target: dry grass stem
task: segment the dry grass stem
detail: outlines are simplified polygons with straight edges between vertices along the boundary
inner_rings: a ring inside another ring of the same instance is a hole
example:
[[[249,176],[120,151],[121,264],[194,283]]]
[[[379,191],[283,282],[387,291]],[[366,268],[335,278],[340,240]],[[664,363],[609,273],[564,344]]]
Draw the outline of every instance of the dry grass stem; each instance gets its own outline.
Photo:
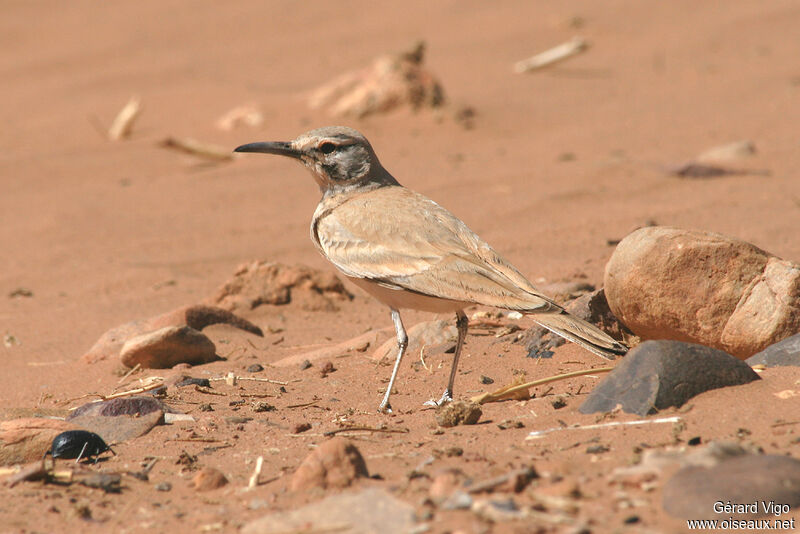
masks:
[[[613,371],[613,367],[602,367],[604,368],[587,369],[563,374],[520,384],[512,384],[501,388],[492,392],[479,395],[472,398],[471,401],[480,404],[513,398],[518,392],[525,391],[530,388],[561,380],[582,376]]]
[[[515,73],[522,73],[540,69],[564,60],[580,53],[588,49],[588,43],[583,37],[575,37],[569,41],[533,56],[527,59],[517,62],[514,66]]]

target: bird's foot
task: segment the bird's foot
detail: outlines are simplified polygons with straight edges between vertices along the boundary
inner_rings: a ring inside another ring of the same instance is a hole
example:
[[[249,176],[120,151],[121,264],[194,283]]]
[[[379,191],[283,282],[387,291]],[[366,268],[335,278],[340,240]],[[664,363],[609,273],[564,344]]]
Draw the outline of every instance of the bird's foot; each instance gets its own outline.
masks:
[[[447,403],[453,401],[452,396],[450,390],[445,390],[441,398],[437,401],[432,399],[424,403],[425,406],[432,406],[437,407],[442,406]]]

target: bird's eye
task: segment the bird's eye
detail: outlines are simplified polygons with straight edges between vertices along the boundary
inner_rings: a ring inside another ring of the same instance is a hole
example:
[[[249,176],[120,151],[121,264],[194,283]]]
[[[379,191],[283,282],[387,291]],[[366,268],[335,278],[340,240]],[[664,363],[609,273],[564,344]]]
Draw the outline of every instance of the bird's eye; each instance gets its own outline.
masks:
[[[329,154],[333,152],[336,148],[335,144],[330,142],[324,142],[326,143],[322,143],[319,147],[319,150],[324,154]]]

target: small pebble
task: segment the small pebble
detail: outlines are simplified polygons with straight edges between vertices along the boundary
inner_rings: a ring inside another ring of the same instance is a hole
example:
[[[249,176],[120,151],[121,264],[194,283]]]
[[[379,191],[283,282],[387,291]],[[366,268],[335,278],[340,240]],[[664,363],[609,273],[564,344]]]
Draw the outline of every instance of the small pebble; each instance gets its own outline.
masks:
[[[690,446],[696,446],[701,444],[701,438],[699,435],[688,440],[687,443]]]
[[[254,373],[260,372],[264,370],[264,367],[260,364],[256,363],[247,367],[247,372]]]
[[[209,380],[205,378],[199,378],[189,377],[180,381],[175,384],[176,387],[183,387],[188,386],[195,385],[203,387],[211,387]]]
[[[192,455],[183,450],[176,461],[176,465],[192,465],[196,463],[198,459],[196,455]]]
[[[324,363],[320,371],[321,376],[324,378],[329,374],[335,371],[336,371],[336,369],[332,363],[332,362],[329,361]]]
[[[108,493],[119,493],[121,490],[121,475],[113,473],[94,473],[78,480],[79,483],[87,487],[101,489]]]
[[[145,393],[146,395],[150,395],[157,398],[161,398],[166,397],[167,393],[167,387],[163,385],[159,387],[151,390]]]
[[[257,413],[264,412],[274,411],[276,410],[275,406],[263,401],[255,401],[252,405],[252,410]]]
[[[586,453],[589,454],[601,454],[609,451],[610,450],[608,446],[602,445],[593,445],[588,447],[587,446]]]
[[[450,457],[458,457],[462,456],[464,451],[461,447],[454,446],[446,449],[445,450],[445,456]]]
[[[244,424],[253,420],[252,419],[251,417],[230,416],[225,418],[225,421],[230,424],[235,425]]]
[[[494,383],[494,380],[491,378],[487,376],[483,375],[481,375],[480,380],[481,383],[486,385]]]
[[[211,404],[207,403],[199,405],[199,410],[202,412],[209,412],[214,411],[214,410]]]
[[[229,482],[225,475],[217,469],[212,467],[205,467],[193,477],[192,482],[196,491],[208,491],[220,488]]]
[[[300,365],[300,370],[305,370],[313,366],[309,360],[304,360]]]
[[[551,403],[552,407],[557,410],[563,408],[567,406],[567,404],[563,397],[558,397],[551,401]]]
[[[498,428],[502,430],[524,428],[524,424],[520,421],[514,420],[509,420],[507,419],[497,424]]]
[[[436,409],[435,418],[438,425],[444,427],[451,427],[459,425],[471,425],[476,424],[482,414],[482,411],[479,405],[474,403],[461,401],[452,401]]]
[[[174,424],[178,422],[195,422],[196,420],[195,418],[188,414],[165,413],[163,416],[164,424]]]
[[[292,434],[299,434],[303,432],[305,432],[311,429],[312,428],[311,424],[305,422],[295,425],[292,429]]]
[[[257,510],[261,509],[268,508],[270,505],[269,501],[264,499],[252,499],[247,506],[249,510]]]
[[[430,507],[426,507],[420,511],[416,515],[416,519],[421,522],[433,520],[434,516],[434,512]]]
[[[338,437],[323,442],[307,456],[293,474],[290,486],[292,491],[305,491],[313,489],[342,488],[349,486],[358,478],[369,476],[364,459],[357,447],[347,440]]]
[[[156,491],[169,492],[172,488],[172,484],[169,482],[163,482],[156,484],[154,487]]]
[[[470,495],[461,491],[455,491],[452,495],[441,504],[441,509],[446,510],[451,510],[468,509],[472,506],[473,500]]]

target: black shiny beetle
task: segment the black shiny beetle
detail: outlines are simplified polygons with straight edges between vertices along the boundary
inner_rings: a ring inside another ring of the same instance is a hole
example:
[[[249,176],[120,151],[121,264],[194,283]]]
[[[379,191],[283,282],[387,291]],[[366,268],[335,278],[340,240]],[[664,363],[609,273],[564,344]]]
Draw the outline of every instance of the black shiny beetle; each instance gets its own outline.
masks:
[[[49,453],[53,458],[76,459],[76,463],[82,458],[92,459],[93,455],[95,464],[99,455],[106,451],[116,454],[105,442],[100,436],[94,433],[82,430],[72,430],[63,432],[57,435],[52,442],[51,449],[45,453],[45,458]]]

